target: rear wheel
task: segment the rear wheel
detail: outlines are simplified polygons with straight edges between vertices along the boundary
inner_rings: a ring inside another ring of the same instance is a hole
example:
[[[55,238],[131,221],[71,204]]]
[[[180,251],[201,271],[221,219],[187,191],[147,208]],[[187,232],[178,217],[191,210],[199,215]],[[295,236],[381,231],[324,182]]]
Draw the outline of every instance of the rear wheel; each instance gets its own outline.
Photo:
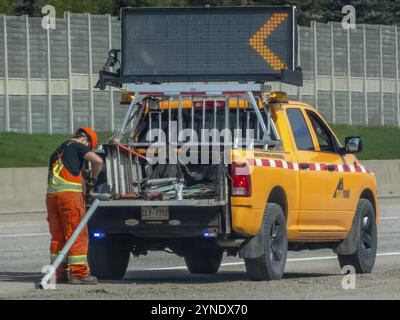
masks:
[[[278,280],[282,278],[285,270],[288,247],[288,239],[287,234],[286,221],[283,210],[278,204],[268,204],[265,213],[265,217],[263,222],[264,242],[264,253],[261,257],[253,259],[245,259],[245,265],[248,276],[253,280],[257,281]]]
[[[377,233],[376,216],[374,208],[369,200],[364,199],[360,199],[359,203],[357,207],[356,214],[359,218],[360,225],[358,229],[357,240],[357,248],[355,253],[351,255],[338,255],[339,263],[342,269],[346,266],[352,266],[355,268],[356,272],[360,274],[372,272],[375,263],[377,250]]]
[[[186,254],[184,258],[188,269],[190,273],[195,274],[213,274],[217,273],[220,267],[222,261],[223,255],[223,249],[216,248],[214,249],[207,249],[196,249],[191,252]]]
[[[129,237],[125,235],[106,235],[104,238],[100,239],[91,238],[89,242],[88,260],[92,276],[93,275],[100,279],[111,280],[119,280],[123,278],[126,272],[130,256]]]

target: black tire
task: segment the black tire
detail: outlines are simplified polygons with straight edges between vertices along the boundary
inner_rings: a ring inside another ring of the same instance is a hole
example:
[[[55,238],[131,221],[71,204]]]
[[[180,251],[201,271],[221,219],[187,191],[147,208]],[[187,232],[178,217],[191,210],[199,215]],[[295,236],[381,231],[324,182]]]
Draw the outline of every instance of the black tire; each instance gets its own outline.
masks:
[[[288,241],[286,221],[283,210],[278,204],[268,203],[265,211],[265,215],[263,223],[264,241],[264,253],[261,257],[253,259],[245,259],[245,265],[247,273],[251,280],[258,281],[280,280],[283,276],[286,265],[288,246]]]
[[[127,245],[129,242],[129,238],[125,235],[107,235],[101,239],[90,238],[89,244],[88,257],[89,267],[92,275],[93,275],[100,279],[109,280],[119,280],[123,278],[126,272],[130,256],[130,250]]]
[[[211,248],[209,249],[202,248],[200,249],[194,249],[193,252],[187,253],[184,258],[186,265],[188,269],[191,274],[216,274],[220,267],[222,261],[223,255],[223,249],[215,248],[216,249]]]
[[[377,231],[376,216],[374,208],[370,201],[365,199],[360,199],[356,210],[356,214],[359,220],[359,225],[357,239],[357,249],[355,253],[351,255],[338,255],[339,263],[342,269],[346,266],[353,266],[358,274],[371,273],[374,267],[376,258],[378,240]]]

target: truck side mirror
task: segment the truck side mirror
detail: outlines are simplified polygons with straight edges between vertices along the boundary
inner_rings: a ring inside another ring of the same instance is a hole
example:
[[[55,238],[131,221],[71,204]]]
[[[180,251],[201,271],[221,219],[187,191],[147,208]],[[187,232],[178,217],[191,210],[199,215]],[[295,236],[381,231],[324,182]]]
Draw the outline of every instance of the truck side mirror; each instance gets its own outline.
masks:
[[[347,137],[345,140],[345,146],[344,150],[346,154],[354,154],[362,152],[363,148],[363,143],[361,137]]]

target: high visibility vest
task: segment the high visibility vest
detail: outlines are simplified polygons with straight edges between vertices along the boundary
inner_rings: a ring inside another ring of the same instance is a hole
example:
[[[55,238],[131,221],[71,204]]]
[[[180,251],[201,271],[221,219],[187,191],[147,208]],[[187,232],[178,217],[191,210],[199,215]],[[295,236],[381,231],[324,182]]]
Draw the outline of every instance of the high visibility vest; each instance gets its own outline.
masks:
[[[83,182],[82,176],[82,172],[77,176],[72,175],[65,166],[62,161],[62,155],[59,154],[57,161],[53,165],[53,167],[49,181],[47,193],[50,194],[56,194],[62,192],[72,192],[83,193],[82,181]]]

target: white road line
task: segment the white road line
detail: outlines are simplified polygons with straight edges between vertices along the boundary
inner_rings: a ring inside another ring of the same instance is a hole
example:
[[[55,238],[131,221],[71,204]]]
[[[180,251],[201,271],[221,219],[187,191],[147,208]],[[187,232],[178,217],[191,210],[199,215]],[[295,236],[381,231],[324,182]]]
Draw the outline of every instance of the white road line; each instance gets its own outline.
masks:
[[[289,262],[314,261],[331,260],[336,259],[338,258],[335,256],[328,256],[324,257],[302,258],[288,259],[287,261]],[[128,270],[132,272],[139,271],[156,271],[181,270],[185,270],[188,268],[185,266],[180,266],[178,267],[153,268],[130,270]],[[377,254],[378,257],[395,256],[400,256],[400,252],[393,252],[391,253],[383,253]],[[231,266],[235,266],[244,265],[244,262],[237,262],[233,263],[226,263],[221,265],[222,267]],[[28,276],[22,275],[20,276],[15,276],[11,277],[12,278],[32,278],[38,276],[36,275],[30,275]],[[9,281],[10,277],[4,276],[0,276],[0,281]]]
[[[32,275],[10,276],[0,276],[0,281],[10,281],[10,279],[24,279],[24,278],[28,279],[29,278],[33,278],[40,277],[40,274],[34,274]]]
[[[328,256],[326,257],[322,257],[304,258],[300,258],[290,259],[286,260],[289,262],[296,262],[313,261],[317,261],[328,260],[337,259],[337,256]]]
[[[4,235],[0,235],[0,238],[13,238],[24,237],[28,237],[45,236],[50,236],[50,234],[48,233],[35,233],[31,234],[16,234]]]
[[[400,217],[381,217],[380,220],[399,220],[400,218]]]
[[[289,262],[300,262],[313,261],[317,261],[330,260],[337,259],[337,256],[325,256],[327,257],[323,257],[301,258],[296,258],[286,260]],[[177,267],[153,268],[140,269],[136,270],[130,270],[133,271],[158,271],[179,270],[185,270],[188,268],[185,266],[179,266]],[[385,253],[377,254],[377,257],[396,256],[400,256],[400,252],[394,252],[392,253]],[[221,264],[221,267],[235,266],[239,266],[244,265],[244,262],[236,262],[232,263],[229,263]]]
[[[161,271],[178,270],[185,270],[188,268],[185,266],[182,266],[178,267],[173,267],[157,268],[150,268],[140,269],[130,270],[133,271]]]
[[[393,256],[399,256],[400,254],[400,252],[396,252],[392,253],[385,253],[377,254],[378,257]]]

